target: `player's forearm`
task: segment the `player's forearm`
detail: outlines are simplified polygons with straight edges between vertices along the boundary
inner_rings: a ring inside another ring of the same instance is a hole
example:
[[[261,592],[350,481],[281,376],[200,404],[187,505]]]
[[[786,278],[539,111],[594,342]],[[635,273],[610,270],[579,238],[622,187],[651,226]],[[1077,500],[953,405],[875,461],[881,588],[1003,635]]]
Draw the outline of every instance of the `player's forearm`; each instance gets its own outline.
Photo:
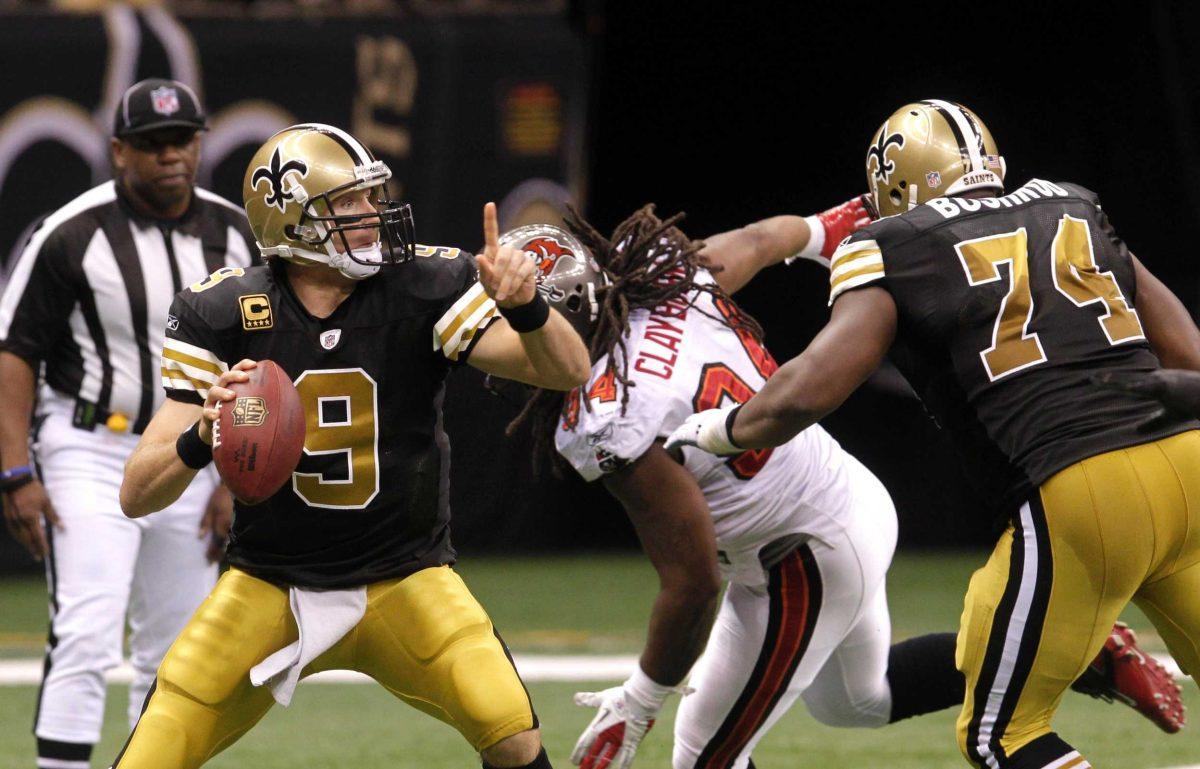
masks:
[[[30,460],[28,446],[29,432],[35,385],[35,371],[25,360],[9,352],[1,352],[0,357],[0,432],[0,465],[6,468],[28,465]]]
[[[743,287],[764,268],[779,263],[803,250],[809,243],[811,232],[809,225],[802,216],[776,216],[756,222],[741,228],[705,238],[705,247],[701,253],[702,259],[715,269],[714,276],[724,291],[731,294]]]
[[[565,391],[585,384],[590,374],[591,366],[587,349],[574,329],[559,312],[552,310],[545,325],[535,331],[518,334],[520,341],[533,369],[535,381],[528,383],[542,388]]]
[[[138,518],[163,509],[179,499],[198,471],[184,464],[177,451],[174,440],[148,443],[143,440],[127,460],[120,492],[121,508],[127,517]]]
[[[768,381],[761,391],[739,409],[733,425],[732,437],[737,446],[747,449],[767,448],[781,445],[834,410],[842,401],[826,397],[825,384],[809,357],[802,354],[779,369]]]
[[[646,645],[640,659],[641,669],[658,684],[673,686],[681,683],[703,650],[711,628],[716,607],[718,592],[718,582],[700,575],[694,582],[663,587],[656,599],[650,621]]]

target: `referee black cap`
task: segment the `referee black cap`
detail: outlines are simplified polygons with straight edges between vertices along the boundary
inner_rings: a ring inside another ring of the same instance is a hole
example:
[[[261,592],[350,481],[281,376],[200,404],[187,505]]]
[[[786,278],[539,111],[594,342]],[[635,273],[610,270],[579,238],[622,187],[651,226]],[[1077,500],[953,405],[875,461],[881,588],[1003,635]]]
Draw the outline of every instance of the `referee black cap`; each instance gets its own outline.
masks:
[[[194,91],[189,86],[175,80],[152,78],[138,82],[126,90],[115,112],[113,135],[118,138],[166,128],[191,128],[197,131],[207,129],[207,118]]]

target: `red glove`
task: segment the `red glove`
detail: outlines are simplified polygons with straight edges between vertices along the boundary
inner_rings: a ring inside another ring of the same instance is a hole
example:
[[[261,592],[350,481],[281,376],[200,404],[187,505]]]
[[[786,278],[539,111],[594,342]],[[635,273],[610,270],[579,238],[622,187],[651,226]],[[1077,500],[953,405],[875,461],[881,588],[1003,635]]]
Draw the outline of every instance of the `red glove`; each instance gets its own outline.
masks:
[[[817,214],[815,218],[822,226],[824,237],[818,253],[821,258],[828,260],[844,239],[870,223],[871,218],[865,203],[865,196],[860,195],[844,203]]]

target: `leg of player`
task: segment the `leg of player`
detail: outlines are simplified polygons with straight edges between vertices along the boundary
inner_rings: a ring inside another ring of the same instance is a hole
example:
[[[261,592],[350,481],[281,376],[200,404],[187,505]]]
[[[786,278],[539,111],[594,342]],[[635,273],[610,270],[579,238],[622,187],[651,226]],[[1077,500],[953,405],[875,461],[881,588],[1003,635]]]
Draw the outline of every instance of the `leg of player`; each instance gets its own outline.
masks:
[[[1150,605],[1173,593],[1172,569],[1200,561],[1200,544],[1188,528],[1196,523],[1197,511],[1188,509],[1188,500],[1200,499],[1200,482],[1194,468],[1200,467],[1200,433],[1185,434],[1092,457],[1055,474],[1024,507],[986,565],[972,577],[959,636],[959,661],[967,680],[967,697],[958,724],[960,746],[971,763],[992,769],[1057,767],[1076,769],[1090,764],[1052,730],[1050,722],[1064,692],[1105,645],[1117,616],[1136,592]],[[1188,598],[1165,604],[1159,627],[1196,618]],[[1188,644],[1184,633],[1173,636],[1173,648],[1189,663]]]
[[[360,626],[354,654],[346,665],[369,675],[405,702],[454,727],[480,753],[486,767],[549,769],[550,763],[541,744],[537,718],[527,692],[502,641],[484,610],[451,567],[427,568],[406,578],[374,584],[368,588],[368,606]]]
[[[137,524],[122,517],[115,497],[122,467],[120,456],[106,456],[102,449],[83,449],[87,443],[96,443],[91,434],[75,429],[57,414],[48,417],[39,432],[38,453],[45,487],[64,524],[63,529],[46,529],[51,548],[45,560],[49,588],[51,618],[44,678],[37,702],[34,727],[40,764],[71,769],[86,769],[94,745],[99,739],[106,693],[104,672],[120,664],[125,613],[140,537]]]
[[[130,637],[130,660],[136,676],[130,687],[129,707],[130,729],[136,723],[159,665],[170,646],[217,581],[217,567],[207,559],[207,541],[197,537],[197,525],[215,483],[206,472],[198,477],[174,504],[152,517],[142,520],[142,544],[131,588],[129,615]]]
[[[113,769],[194,769],[236,741],[275,704],[268,687],[252,687],[248,671],[268,655],[296,640],[297,631],[285,590],[233,568],[225,573],[178,637],[163,661],[144,710],[127,742],[113,764]]]
[[[884,578],[895,546],[896,524],[894,509],[881,485],[868,476],[858,488],[855,514],[835,543],[810,540],[767,569],[766,588],[732,584],[726,592],[708,644],[688,683],[696,692],[682,700],[676,719],[673,763],[676,769],[695,767],[747,767],[754,746],[815,680],[867,612],[873,612],[877,622],[862,625],[883,632],[875,640],[855,639],[867,645],[874,670],[869,673],[871,693],[861,698],[855,720],[885,723],[891,706],[883,679],[889,641],[884,594]]]

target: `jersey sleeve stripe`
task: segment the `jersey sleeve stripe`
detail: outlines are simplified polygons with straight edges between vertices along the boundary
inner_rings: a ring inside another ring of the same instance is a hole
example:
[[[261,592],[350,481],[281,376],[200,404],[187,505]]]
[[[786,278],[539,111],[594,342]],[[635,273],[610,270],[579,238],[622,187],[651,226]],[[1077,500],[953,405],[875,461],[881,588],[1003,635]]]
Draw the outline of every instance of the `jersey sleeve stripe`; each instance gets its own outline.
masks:
[[[885,275],[882,268],[870,268],[856,274],[845,276],[840,280],[832,285],[829,302],[830,306],[838,296],[845,291],[852,289],[883,278]]]
[[[500,317],[494,308],[487,312],[479,322],[472,324],[471,328],[465,330],[455,349],[453,354],[449,356],[451,360],[457,360],[464,350],[468,350],[471,346],[472,340],[495,320]]]
[[[444,354],[451,360],[457,360],[462,351],[468,349],[473,338],[499,316],[494,302],[488,298],[487,302],[462,324],[457,333],[441,346]]]
[[[434,325],[435,334],[442,344],[454,333],[465,318],[471,314],[473,305],[477,308],[479,303],[485,300],[487,296],[481,284],[476,282],[456,300]]]
[[[470,289],[449,309],[435,325],[435,349],[450,347],[453,339],[458,336],[464,327],[471,328],[491,309],[495,307],[494,302],[478,283]]]
[[[209,350],[179,340],[168,337],[164,339],[163,357],[208,371],[218,376],[228,370],[228,366]]]
[[[866,268],[877,266],[882,270],[883,268],[883,263],[881,255],[877,254],[867,254],[851,260],[843,260],[837,267],[831,271],[831,283],[835,282],[844,275],[860,271]]]
[[[222,372],[220,367],[203,360],[164,347],[161,360],[162,365],[168,368],[183,371],[194,377],[215,383]]]
[[[180,372],[188,378],[200,381],[209,384],[216,384],[218,377],[209,370],[203,369],[187,363],[169,358],[164,351],[164,355],[160,360],[161,367],[168,370]]]
[[[867,255],[869,253],[880,254],[880,248],[875,240],[871,239],[848,243],[839,247],[831,258],[831,268],[836,269],[840,263],[847,259],[852,259]]]
[[[181,387],[185,389],[206,390],[209,385],[214,383],[190,376],[186,372],[179,369],[174,369],[163,366],[160,369],[164,387],[172,388]]]

